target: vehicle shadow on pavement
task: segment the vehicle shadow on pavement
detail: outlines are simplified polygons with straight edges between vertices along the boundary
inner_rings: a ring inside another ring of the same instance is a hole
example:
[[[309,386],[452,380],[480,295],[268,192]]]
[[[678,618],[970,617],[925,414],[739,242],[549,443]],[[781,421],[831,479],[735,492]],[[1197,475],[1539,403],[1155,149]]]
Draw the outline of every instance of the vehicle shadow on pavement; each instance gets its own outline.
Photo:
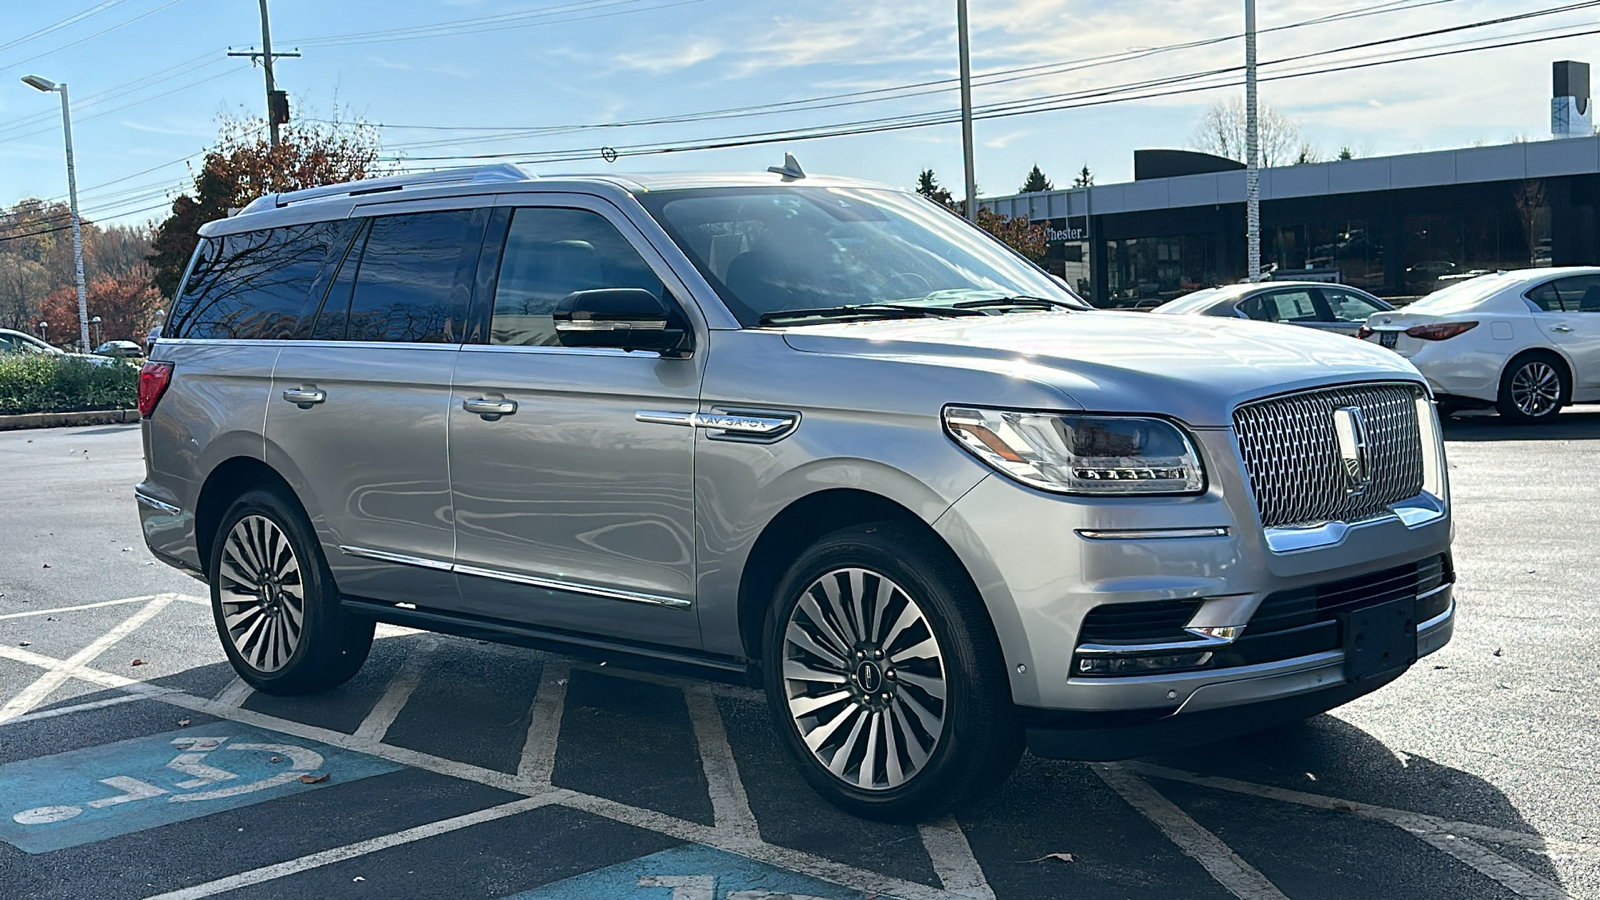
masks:
[[[1554,422],[1537,425],[1515,425],[1493,413],[1475,412],[1443,419],[1443,431],[1446,442],[1532,441],[1592,440],[1600,437],[1600,407],[1587,406],[1563,411]]]
[[[1157,766],[1205,776],[1182,785],[1211,793],[1213,804],[1259,797],[1279,810],[1316,811],[1326,819],[1362,817],[1396,826],[1422,839],[1415,843],[1421,849],[1425,830],[1446,843],[1476,841],[1558,887],[1563,882],[1543,838],[1499,789],[1475,775],[1393,748],[1333,714],[1322,714],[1303,722],[1144,760],[1165,792],[1173,782],[1163,783]],[[1241,822],[1266,831],[1259,839],[1280,844],[1283,853],[1305,853],[1308,866],[1330,868],[1341,863],[1339,848],[1303,827],[1273,829],[1266,823],[1249,821],[1249,812],[1241,807]],[[1251,840],[1225,825],[1212,830],[1246,856]],[[1291,896],[1298,896],[1292,877],[1281,878],[1263,867],[1263,871]],[[1388,881],[1389,886],[1414,882],[1416,875]],[[1379,853],[1364,864],[1382,867]],[[1207,790],[1207,781],[1233,789]],[[1362,865],[1361,859],[1351,858],[1350,865]],[[1328,798],[1333,803],[1316,803],[1317,798]],[[1205,825],[1206,816],[1191,811]],[[1418,816],[1391,815],[1401,811]],[[1450,829],[1454,825],[1482,826]],[[1185,805],[1175,792],[1172,799]]]

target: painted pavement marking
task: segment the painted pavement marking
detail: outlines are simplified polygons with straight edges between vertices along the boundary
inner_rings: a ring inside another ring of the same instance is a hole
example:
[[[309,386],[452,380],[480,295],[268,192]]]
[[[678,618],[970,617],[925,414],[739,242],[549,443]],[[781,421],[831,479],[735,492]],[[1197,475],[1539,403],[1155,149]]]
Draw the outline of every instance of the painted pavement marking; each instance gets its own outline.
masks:
[[[302,775],[335,768],[342,783],[401,769],[393,762],[328,746],[283,743],[283,735],[230,723],[218,723],[198,729],[170,732],[0,765],[0,839],[32,854],[68,848],[269,800],[309,788],[299,782]]]
[[[532,786],[516,776],[396,746],[356,738],[351,735],[246,709],[223,706],[215,701],[172,689],[159,688],[117,675],[0,645],[0,656],[49,669],[62,669],[83,680],[131,692],[166,704],[380,758],[404,765],[533,797],[687,841],[691,841],[841,885],[905,900],[960,900],[959,896],[938,888],[863,869],[798,850],[764,843],[750,843],[748,834],[709,827],[660,813],[581,793]],[[337,857],[343,859],[383,849],[367,842],[371,848]]]
[[[684,688],[683,693],[698,745],[716,825],[721,828],[748,835],[752,842],[760,842],[759,824],[751,809],[714,695],[706,684],[695,684]]]
[[[937,820],[919,825],[918,831],[936,873],[946,889],[979,900],[994,900],[995,895],[973,853],[966,837],[955,817],[947,815]]]
[[[863,892],[703,846],[688,844],[606,867],[515,895],[505,900],[592,900],[601,896],[610,900],[790,900],[861,900]],[[883,900],[894,900],[890,895],[877,894]]]
[[[406,658],[398,671],[391,680],[385,692],[359,726],[355,733],[355,738],[377,742],[382,739],[420,683],[428,662],[438,645],[438,637],[430,635],[422,640]]]
[[[175,598],[174,593],[155,596],[138,612],[64,661],[66,666],[87,665],[123,638],[144,624],[169,605]],[[52,669],[13,697],[0,710],[0,723],[28,713],[70,678],[70,673]]]
[[[114,600],[56,608],[24,611],[4,614],[0,614],[0,621],[20,618],[53,615],[69,612],[149,601],[160,595],[145,595]]]
[[[236,675],[232,681],[219,692],[215,699],[217,703],[231,707],[239,707],[253,692],[251,686]]]
[[[1260,872],[1233,852],[1223,841],[1201,826],[1169,800],[1136,775],[1114,765],[1093,765],[1092,769],[1131,806],[1142,814],[1186,854],[1197,861],[1221,885],[1241,900],[1287,900],[1286,896]]]
[[[1393,825],[1462,862],[1520,896],[1542,900],[1565,900],[1571,896],[1557,885],[1483,846],[1473,839],[1488,840],[1547,854],[1553,850],[1565,851],[1574,856],[1600,857],[1600,847],[1485,826],[1450,821],[1434,816],[1231,779],[1193,774],[1144,764],[1130,764],[1128,768],[1156,777],[1317,808],[1355,814]]]
[[[38,711],[15,717],[4,722],[0,726],[14,725],[112,706],[143,700],[144,696],[129,694],[116,696]]]
[[[562,661],[552,659],[544,662],[530,714],[530,720],[517,771],[518,778],[536,785],[548,785],[552,777],[570,669],[569,665]]]
[[[149,900],[195,900],[280,878],[479,824],[505,818],[547,805],[559,798],[562,792],[552,791],[543,795],[530,797],[336,848],[154,896]]]

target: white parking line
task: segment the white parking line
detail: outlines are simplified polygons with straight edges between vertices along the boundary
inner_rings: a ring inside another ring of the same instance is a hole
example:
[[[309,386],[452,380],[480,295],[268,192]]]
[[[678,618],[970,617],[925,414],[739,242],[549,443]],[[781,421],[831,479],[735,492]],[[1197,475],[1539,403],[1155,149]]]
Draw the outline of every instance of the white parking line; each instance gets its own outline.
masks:
[[[529,797],[485,809],[279,863],[263,867],[182,889],[153,896],[148,900],[196,900],[287,876],[484,823],[513,816],[547,805],[559,799],[559,791],[540,796]]]
[[[717,828],[748,836],[752,842],[760,843],[759,825],[751,810],[714,696],[707,684],[696,684],[685,688],[683,692],[689,715],[695,732],[713,811]]]
[[[93,609],[148,601],[159,595],[145,595],[101,602],[63,607],[9,613],[0,615],[0,620],[4,620],[51,615],[82,610]]]
[[[173,601],[177,595],[165,594],[153,597],[141,610],[63,662],[68,666],[84,665],[92,661],[129,634],[147,622]],[[0,709],[0,724],[29,712],[69,679],[69,674],[59,670],[51,670],[17,694]]]
[[[422,639],[402,664],[399,670],[391,680],[385,692],[357,729],[354,736],[360,740],[379,742],[403,709],[410,696],[419,685],[429,659],[438,645],[438,639],[431,635]]]
[[[1287,900],[1286,896],[1260,872],[1233,852],[1223,841],[1204,828],[1138,776],[1115,765],[1093,765],[1093,770],[1126,801],[1148,819],[1185,853],[1196,860],[1218,883],[1242,900]]]
[[[239,707],[253,692],[251,686],[240,678],[236,676],[215,698],[219,704],[231,707]]]
[[[564,707],[566,688],[570,675],[570,667],[563,661],[552,659],[544,661],[534,703],[530,711],[530,720],[517,771],[517,778],[535,785],[548,785],[551,781]]]
[[[1129,764],[1130,768],[1158,777],[1295,804],[1349,813],[1386,822],[1449,854],[1520,896],[1542,900],[1566,900],[1569,896],[1562,888],[1477,843],[1473,838],[1497,842],[1542,852],[1559,849],[1576,856],[1600,857],[1600,847],[1468,823],[1453,822],[1429,815],[1218,777],[1201,775],[1142,764]]]
[[[147,699],[142,695],[124,694],[107,698],[33,712],[13,718],[1,724],[8,726],[106,707]]]
[[[964,833],[953,816],[946,816],[938,820],[921,824],[918,830],[933,866],[945,889],[975,900],[994,900],[995,894],[988,883]]]
[[[1576,857],[1600,860],[1600,844],[1566,840],[1532,833],[1445,819],[1432,815],[1227,778],[1193,773],[1142,763],[1122,763],[1126,768],[1148,776],[1185,782],[1226,791],[1319,808],[1352,813],[1388,822],[1404,827],[1407,823],[1436,829],[1442,832],[1544,853],[1556,852]]]

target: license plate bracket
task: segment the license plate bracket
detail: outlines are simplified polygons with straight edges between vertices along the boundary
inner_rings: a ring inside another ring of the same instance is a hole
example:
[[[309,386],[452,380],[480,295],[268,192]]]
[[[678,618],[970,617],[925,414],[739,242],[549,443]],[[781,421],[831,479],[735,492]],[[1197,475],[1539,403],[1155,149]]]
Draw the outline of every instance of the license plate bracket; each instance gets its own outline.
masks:
[[[1345,655],[1345,672],[1347,680],[1357,682],[1409,666],[1417,660],[1416,603],[1414,598],[1406,597],[1350,612],[1342,616]]]
[[[1385,348],[1391,349],[1395,349],[1397,345],[1398,331],[1383,331],[1378,333],[1380,345]]]

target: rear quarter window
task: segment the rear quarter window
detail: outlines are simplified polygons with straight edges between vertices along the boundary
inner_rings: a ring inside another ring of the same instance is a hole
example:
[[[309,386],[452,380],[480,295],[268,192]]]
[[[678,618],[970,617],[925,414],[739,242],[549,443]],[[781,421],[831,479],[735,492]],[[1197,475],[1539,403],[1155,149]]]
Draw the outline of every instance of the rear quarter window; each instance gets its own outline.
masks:
[[[293,339],[307,337],[317,308],[313,288],[324,268],[341,253],[350,236],[343,222],[322,222],[239,233],[202,240],[163,334],[168,337],[199,339]]]

